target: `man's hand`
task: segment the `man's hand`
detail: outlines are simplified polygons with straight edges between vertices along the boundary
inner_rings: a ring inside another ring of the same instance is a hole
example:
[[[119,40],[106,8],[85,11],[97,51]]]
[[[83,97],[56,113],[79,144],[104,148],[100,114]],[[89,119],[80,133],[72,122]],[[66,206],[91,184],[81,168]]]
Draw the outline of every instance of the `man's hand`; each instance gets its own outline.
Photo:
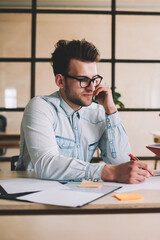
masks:
[[[113,100],[112,94],[111,90],[109,86],[106,86],[101,84],[95,89],[94,94],[94,95],[99,104],[103,105],[104,108],[107,114],[112,114],[117,111],[117,109]]]
[[[124,163],[116,166],[110,165],[105,165],[103,169],[102,168],[101,179],[104,181],[113,181],[117,182],[134,184],[142,182],[146,180],[150,175],[146,170],[149,170],[148,165],[140,161],[129,161],[131,162]]]

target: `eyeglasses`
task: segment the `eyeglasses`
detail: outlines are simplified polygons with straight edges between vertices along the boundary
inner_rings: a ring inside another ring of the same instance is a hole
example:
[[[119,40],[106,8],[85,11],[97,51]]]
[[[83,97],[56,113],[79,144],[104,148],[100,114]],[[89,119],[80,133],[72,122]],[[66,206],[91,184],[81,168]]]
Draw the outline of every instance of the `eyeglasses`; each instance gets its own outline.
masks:
[[[64,76],[70,78],[75,79],[80,82],[80,87],[83,88],[89,87],[89,86],[91,83],[92,81],[94,85],[94,87],[97,87],[101,82],[103,78],[103,77],[99,75],[95,75],[93,78],[89,78],[85,76],[83,76],[75,77],[70,75],[66,75]]]

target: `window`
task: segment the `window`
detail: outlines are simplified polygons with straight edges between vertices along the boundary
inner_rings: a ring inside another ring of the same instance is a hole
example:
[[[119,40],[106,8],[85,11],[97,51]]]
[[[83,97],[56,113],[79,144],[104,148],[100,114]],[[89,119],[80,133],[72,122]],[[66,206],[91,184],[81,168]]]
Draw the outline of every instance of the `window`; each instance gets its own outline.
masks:
[[[1,34],[0,43],[0,111],[6,115],[8,119],[8,131],[19,132],[23,111],[29,99],[37,95],[49,94],[57,89],[54,81],[54,77],[50,63],[50,56],[54,49],[54,44],[60,39],[85,39],[94,43],[99,49],[101,53],[101,60],[98,64],[98,68],[99,74],[103,76],[105,83],[111,85],[114,96],[116,91],[121,94],[120,100],[125,104],[125,109],[119,109],[120,114],[128,133],[131,143],[133,154],[141,157],[152,156],[154,155],[144,147],[145,145],[153,143],[153,137],[151,132],[159,130],[159,122],[158,113],[160,110],[159,100],[160,78],[160,50],[159,46],[160,38],[160,6],[159,1],[135,0],[128,1],[122,0],[115,0],[97,1],[89,0],[55,1],[33,0],[15,1],[2,0],[0,3],[0,30]],[[10,93],[14,102],[8,109],[6,99],[9,99]],[[13,119],[16,119],[17,123],[13,125]]]

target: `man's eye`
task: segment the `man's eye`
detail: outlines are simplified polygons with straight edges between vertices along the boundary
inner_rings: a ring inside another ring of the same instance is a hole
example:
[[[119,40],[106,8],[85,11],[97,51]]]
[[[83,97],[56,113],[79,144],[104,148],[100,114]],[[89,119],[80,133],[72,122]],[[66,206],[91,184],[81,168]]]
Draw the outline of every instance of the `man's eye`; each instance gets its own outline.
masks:
[[[89,80],[89,78],[80,78],[78,79],[82,82],[88,82]]]

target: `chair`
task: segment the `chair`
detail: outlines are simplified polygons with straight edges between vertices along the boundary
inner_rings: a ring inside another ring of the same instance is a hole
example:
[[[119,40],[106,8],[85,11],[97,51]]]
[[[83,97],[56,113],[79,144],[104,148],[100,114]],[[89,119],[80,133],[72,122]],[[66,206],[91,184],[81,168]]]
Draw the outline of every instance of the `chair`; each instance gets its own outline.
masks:
[[[0,115],[0,132],[5,132],[6,130],[7,125],[7,121],[6,117],[5,117],[2,115]],[[4,155],[6,153],[6,149],[4,148],[0,148],[0,156]]]
[[[6,117],[5,117],[2,115],[0,115],[0,132],[5,132],[6,130],[7,125],[7,121]]]
[[[19,158],[19,156],[12,156],[11,159],[11,171],[15,171],[16,167],[16,164]]]

